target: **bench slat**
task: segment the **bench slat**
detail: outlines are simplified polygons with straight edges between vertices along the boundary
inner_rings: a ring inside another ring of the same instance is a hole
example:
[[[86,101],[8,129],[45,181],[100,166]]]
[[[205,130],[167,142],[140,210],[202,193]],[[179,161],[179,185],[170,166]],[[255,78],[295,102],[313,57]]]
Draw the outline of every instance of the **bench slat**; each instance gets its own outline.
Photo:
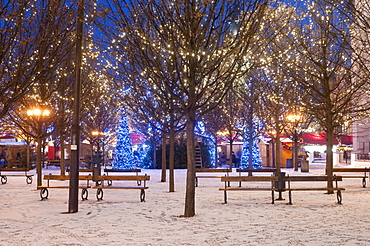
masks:
[[[133,186],[126,186],[128,187],[124,186],[96,186],[91,188],[96,189],[142,189],[140,190],[144,189],[148,189],[149,187]]]
[[[369,172],[370,170],[369,168],[333,168],[333,172]]]
[[[198,178],[221,178],[225,176],[223,176],[195,176]]]
[[[9,170],[9,172],[18,171],[26,172],[30,171],[30,169],[24,168],[0,168],[0,171],[8,172]]]
[[[50,175],[44,175],[44,180],[68,180],[70,179],[70,175],[52,175],[48,174]],[[92,180],[92,175],[80,175],[79,178],[79,180]]]
[[[203,169],[195,169],[195,172],[226,172],[231,173],[232,171],[232,170],[225,168],[211,168],[207,169],[201,168]]]
[[[67,188],[71,188],[68,186],[37,186],[37,189],[48,188],[62,188],[60,189]],[[80,186],[77,188],[82,189],[87,189],[92,187],[90,186]]]
[[[253,181],[257,182],[260,181],[278,181],[278,177],[276,176],[223,176],[222,178],[221,176],[221,181],[224,182],[234,182]]]
[[[260,169],[236,169],[236,172],[253,172],[251,173],[256,172],[275,172],[278,170],[275,168],[262,168]]]
[[[125,175],[117,176],[105,176],[103,175],[98,177],[98,180],[131,180],[135,181],[140,180],[150,180],[150,176],[148,175],[137,175],[123,176]]]
[[[8,176],[17,177],[15,176],[22,177],[31,177],[35,175],[31,174],[22,174],[24,175],[20,174],[0,174],[0,176]]]
[[[328,177],[326,176],[288,176],[284,178],[286,179],[284,180],[289,181],[303,182],[310,181],[314,182],[317,181],[328,181]],[[342,181],[342,176],[335,176],[334,178],[333,176],[333,181],[337,180],[338,181]]]
[[[344,178],[367,178],[369,177],[364,175],[362,176],[352,176],[347,175],[343,176],[340,177]]]
[[[278,191],[278,189],[272,188],[252,187],[254,188],[250,187],[231,187],[227,188],[219,188],[220,191],[230,191],[228,190],[237,191],[249,190],[252,191],[252,190],[259,191],[263,190],[270,191]]]
[[[287,188],[283,190],[288,191],[313,191],[328,190],[333,190],[337,191],[339,190],[343,191],[346,189],[344,188],[330,188],[330,189],[326,187],[320,188],[314,188],[310,187],[312,188]]]
[[[112,169],[106,168],[105,167],[104,172],[108,172],[106,173],[111,172],[141,172],[141,169]]]

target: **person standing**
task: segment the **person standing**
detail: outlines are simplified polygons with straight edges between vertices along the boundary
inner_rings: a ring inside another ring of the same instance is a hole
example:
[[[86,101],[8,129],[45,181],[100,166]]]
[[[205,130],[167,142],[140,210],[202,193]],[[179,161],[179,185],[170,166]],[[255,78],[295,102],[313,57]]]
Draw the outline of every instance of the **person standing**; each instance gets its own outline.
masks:
[[[6,152],[5,161],[7,167],[11,167],[10,165],[13,158],[12,157],[11,151],[7,148],[6,147],[5,152]]]
[[[2,149],[1,153],[0,154],[0,164],[4,166],[5,168],[6,166],[6,153],[5,149]]]

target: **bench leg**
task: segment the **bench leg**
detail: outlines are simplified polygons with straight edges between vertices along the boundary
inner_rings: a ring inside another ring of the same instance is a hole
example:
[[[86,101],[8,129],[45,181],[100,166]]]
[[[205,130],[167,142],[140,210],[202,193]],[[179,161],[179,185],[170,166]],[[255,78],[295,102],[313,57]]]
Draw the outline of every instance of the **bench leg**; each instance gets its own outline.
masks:
[[[26,183],[28,184],[32,184],[32,176],[27,176],[26,179]]]
[[[98,201],[103,199],[103,190],[101,189],[97,189],[97,191],[96,196]]]
[[[289,201],[288,205],[292,205],[292,197],[290,189],[288,193],[289,197]]]
[[[272,203],[273,205],[275,200],[274,195],[274,191],[272,189]]]
[[[88,199],[88,190],[85,188],[82,189],[81,197],[83,201]]]
[[[224,190],[224,204],[227,204],[227,192],[228,191]]]
[[[195,177],[195,187],[198,187],[198,179],[199,178]]]
[[[143,189],[141,189],[140,196],[140,200],[141,202],[145,202],[145,190]]]
[[[337,192],[337,202],[338,204],[342,204],[342,197],[341,192],[339,189]]]
[[[365,187],[366,189],[366,177],[363,177],[362,184],[364,189]]]
[[[40,190],[40,194],[41,200],[44,200],[48,198],[49,193],[47,188],[43,188]]]
[[[7,177],[5,176],[1,176],[1,182],[2,184],[6,184],[7,182]]]

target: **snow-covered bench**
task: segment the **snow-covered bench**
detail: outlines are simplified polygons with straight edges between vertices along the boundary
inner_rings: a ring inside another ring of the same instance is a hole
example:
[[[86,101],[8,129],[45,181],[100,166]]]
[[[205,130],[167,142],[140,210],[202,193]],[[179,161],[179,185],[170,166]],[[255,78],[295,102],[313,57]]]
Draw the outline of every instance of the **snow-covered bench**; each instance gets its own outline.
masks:
[[[4,184],[8,183],[7,182],[7,176],[14,176],[12,177],[19,176],[25,176],[26,178],[26,182],[27,184],[31,184],[32,182],[32,178],[34,175],[28,173],[30,170],[27,168],[0,168],[1,183]],[[24,172],[24,174],[20,174],[23,172]],[[3,173],[1,172],[5,172],[5,174]],[[11,173],[13,174],[9,174],[9,172]],[[15,174],[13,173],[16,172]]]
[[[150,176],[146,174],[144,175],[127,175],[107,176],[109,175],[98,176],[98,181],[101,181],[101,184],[92,188],[97,189],[97,195],[96,193],[97,200],[102,200],[103,198],[103,189],[129,189],[140,190],[140,201],[143,202],[145,201],[145,190],[149,188],[150,187],[146,186],[146,181],[150,181]],[[114,186],[111,185],[113,180],[116,181],[136,181],[138,184],[139,180],[141,185],[141,184],[143,180],[143,185],[141,186]],[[104,181],[107,181],[107,186],[106,186]]]
[[[69,181],[70,177],[69,175],[58,175],[50,174],[48,175],[44,175],[43,179],[47,181],[46,185],[37,186],[37,189],[40,190],[40,194],[41,200],[44,200],[48,198],[49,193],[48,189],[55,189],[53,188],[61,189],[70,188],[69,183],[63,183],[63,185],[55,185],[54,182],[52,186],[49,181]],[[91,174],[89,175],[81,175],[79,176],[79,180],[85,180],[87,181],[85,185],[79,185],[79,189],[83,189],[82,190],[81,196],[82,200],[87,200],[88,196],[88,188],[91,188],[90,182],[93,178]]]
[[[225,175],[213,175],[216,173],[226,173],[226,176],[229,176],[229,172],[230,173],[233,171],[228,168],[199,168],[195,170],[196,174],[195,181],[195,186],[198,187],[198,179],[201,178],[220,178],[224,176]],[[204,174],[206,173],[210,173],[212,174],[204,175],[199,175],[196,173],[200,173]]]
[[[344,167],[346,168],[333,168],[333,173],[361,173],[364,175],[358,175],[360,174],[354,175],[341,175],[343,179],[344,178],[358,178],[362,179],[362,185],[365,189],[366,187],[366,178],[369,178],[370,168],[366,167],[362,168],[348,168]]]

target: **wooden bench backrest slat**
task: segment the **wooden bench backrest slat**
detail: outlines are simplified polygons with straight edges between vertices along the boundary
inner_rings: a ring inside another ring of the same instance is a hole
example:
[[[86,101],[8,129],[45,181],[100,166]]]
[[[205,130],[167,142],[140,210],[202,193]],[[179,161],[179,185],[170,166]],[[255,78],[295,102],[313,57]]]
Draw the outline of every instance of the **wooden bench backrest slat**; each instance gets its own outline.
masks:
[[[251,181],[278,181],[278,176],[224,176],[226,177],[221,177],[221,181],[224,182],[234,182]]]
[[[79,169],[79,172],[93,172],[93,169]],[[68,168],[67,167],[66,172],[70,172],[70,169]]]
[[[328,177],[326,176],[288,176],[284,178],[286,179],[284,180],[289,181],[296,181],[300,182],[311,181],[328,181]],[[334,178],[333,176],[333,181],[342,181],[342,176],[335,176]]]
[[[111,176],[112,175],[107,176],[103,175],[98,177],[98,180],[150,180],[150,176],[148,175],[129,175]]]
[[[333,172],[369,172],[370,169],[368,168],[333,168]]]
[[[44,175],[44,180],[69,180],[70,178],[70,176],[68,175],[52,175],[48,174],[50,175]],[[92,175],[80,175],[79,178],[79,180],[92,180]]]
[[[104,172],[141,172],[141,169],[110,169],[106,168],[105,167]]]
[[[253,172],[251,173],[256,172],[275,172],[278,170],[275,168],[270,168],[254,169],[238,169],[240,168],[236,169],[236,172]]]
[[[196,172],[233,172],[229,169],[225,168],[211,168],[207,169],[195,169]]]
[[[24,168],[0,168],[0,171],[5,171],[3,172],[10,171],[26,171],[26,172],[30,171],[30,169]]]

